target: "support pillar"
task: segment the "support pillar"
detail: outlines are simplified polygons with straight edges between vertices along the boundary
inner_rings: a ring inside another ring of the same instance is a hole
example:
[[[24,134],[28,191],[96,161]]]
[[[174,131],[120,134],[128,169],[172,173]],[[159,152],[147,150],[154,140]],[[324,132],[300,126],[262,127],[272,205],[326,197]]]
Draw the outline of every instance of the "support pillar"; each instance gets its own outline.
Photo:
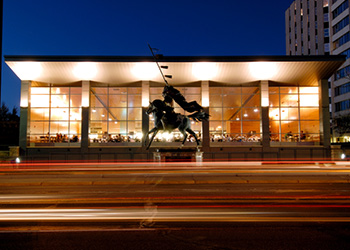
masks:
[[[269,119],[269,96],[268,89],[269,85],[268,81],[261,81],[261,123],[262,143],[263,151],[268,151],[270,147],[270,138]]]
[[[328,80],[326,79],[322,79],[318,81],[319,91],[319,97],[320,117],[320,141],[322,145],[326,148],[330,148],[331,143],[330,142],[330,117],[329,106],[328,85]],[[330,155],[328,156],[326,157],[330,157]]]
[[[149,117],[146,113],[147,110],[149,105],[149,81],[142,81],[142,136],[142,149],[145,150],[146,148],[145,144],[146,138],[146,136],[149,130]]]
[[[19,145],[21,153],[21,154],[26,151],[28,143],[28,127],[29,125],[28,121],[29,113],[28,115],[29,108],[28,110],[30,94],[31,81],[21,81],[21,87],[20,108],[20,122],[19,141]]]
[[[81,151],[82,153],[86,153],[88,152],[89,142],[89,123],[90,109],[89,105],[90,101],[90,81],[82,81],[82,110],[81,139]]]
[[[204,113],[205,112],[209,114],[209,81],[202,81],[201,84],[202,101],[202,105],[204,109]],[[203,121],[202,124],[202,150],[204,151],[208,151],[210,146],[209,124],[209,121]]]

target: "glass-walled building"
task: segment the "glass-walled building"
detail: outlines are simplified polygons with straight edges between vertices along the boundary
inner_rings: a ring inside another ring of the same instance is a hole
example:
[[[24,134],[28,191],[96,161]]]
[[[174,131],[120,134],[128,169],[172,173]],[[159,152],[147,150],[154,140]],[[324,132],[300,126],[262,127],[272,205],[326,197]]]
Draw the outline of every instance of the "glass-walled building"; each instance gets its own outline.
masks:
[[[201,122],[192,121],[191,127],[200,141],[200,149],[204,154],[204,159],[217,160],[238,159],[243,160],[316,159],[325,159],[330,157],[330,137],[328,91],[328,79],[345,60],[344,56],[271,56],[269,57],[162,57],[159,62],[165,74],[173,76],[168,82],[182,93],[187,101],[197,101],[210,116],[209,121]],[[147,132],[154,127],[154,118],[145,114],[149,103],[156,99],[163,99],[162,93],[165,85],[159,70],[151,57],[40,57],[6,56],[5,60],[7,64],[21,80],[21,110],[20,145],[23,156],[30,160],[44,159],[53,160],[151,160],[155,151],[171,152],[180,147],[184,137],[177,129],[172,133],[158,133],[150,149],[146,150],[145,141]],[[196,143],[192,135],[188,137],[183,150],[197,150]],[[190,115],[174,102],[174,112],[185,115]]]

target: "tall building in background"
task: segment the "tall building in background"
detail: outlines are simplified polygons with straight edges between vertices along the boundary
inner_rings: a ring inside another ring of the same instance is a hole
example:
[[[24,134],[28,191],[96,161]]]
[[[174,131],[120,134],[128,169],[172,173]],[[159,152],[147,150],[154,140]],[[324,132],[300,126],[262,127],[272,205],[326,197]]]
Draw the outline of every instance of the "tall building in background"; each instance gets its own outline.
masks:
[[[295,0],[285,12],[286,38],[286,55],[325,55],[330,54],[330,30],[329,9],[328,0]]]
[[[286,55],[346,55],[346,61],[329,80],[329,92],[331,119],[333,120],[338,117],[350,114],[350,36],[349,13],[349,0],[295,0],[285,12],[286,42]],[[333,142],[340,141],[349,141],[348,137],[340,137],[333,129]]]

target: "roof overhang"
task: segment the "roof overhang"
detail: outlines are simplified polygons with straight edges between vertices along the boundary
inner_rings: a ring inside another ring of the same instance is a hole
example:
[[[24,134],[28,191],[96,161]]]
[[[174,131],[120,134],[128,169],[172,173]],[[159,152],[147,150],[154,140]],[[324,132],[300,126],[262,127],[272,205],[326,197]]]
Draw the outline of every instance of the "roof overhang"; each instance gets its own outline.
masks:
[[[163,70],[164,74],[174,77],[167,81],[171,84],[176,85],[207,80],[219,83],[236,85],[265,80],[286,84],[316,85],[320,79],[328,79],[345,61],[345,56],[247,56],[243,57],[225,56],[192,57],[180,56],[161,57],[158,59],[159,65],[169,67]],[[63,84],[86,80],[116,85],[136,82],[144,80],[163,83],[163,79],[152,57],[118,56],[5,56],[5,62],[20,79],[57,84]]]

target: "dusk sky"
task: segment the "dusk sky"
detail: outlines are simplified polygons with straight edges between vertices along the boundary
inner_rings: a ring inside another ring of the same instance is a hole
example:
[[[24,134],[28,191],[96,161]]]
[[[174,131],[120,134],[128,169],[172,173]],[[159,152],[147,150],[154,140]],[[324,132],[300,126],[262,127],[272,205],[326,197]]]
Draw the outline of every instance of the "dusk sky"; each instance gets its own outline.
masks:
[[[150,52],[147,46],[148,42],[154,47],[161,49],[160,53],[166,56],[210,56],[265,55],[285,55],[285,42],[284,13],[293,1],[289,0],[272,0],[268,1],[254,0],[247,1],[219,0],[214,1],[204,0],[165,0],[159,1],[131,0],[127,1],[107,0],[62,0],[58,1],[42,0],[4,0],[3,35],[3,55],[130,55],[151,56]],[[12,72],[7,65],[3,64],[2,69],[2,95],[1,99],[11,110],[14,106],[19,107],[20,87],[20,81]]]

